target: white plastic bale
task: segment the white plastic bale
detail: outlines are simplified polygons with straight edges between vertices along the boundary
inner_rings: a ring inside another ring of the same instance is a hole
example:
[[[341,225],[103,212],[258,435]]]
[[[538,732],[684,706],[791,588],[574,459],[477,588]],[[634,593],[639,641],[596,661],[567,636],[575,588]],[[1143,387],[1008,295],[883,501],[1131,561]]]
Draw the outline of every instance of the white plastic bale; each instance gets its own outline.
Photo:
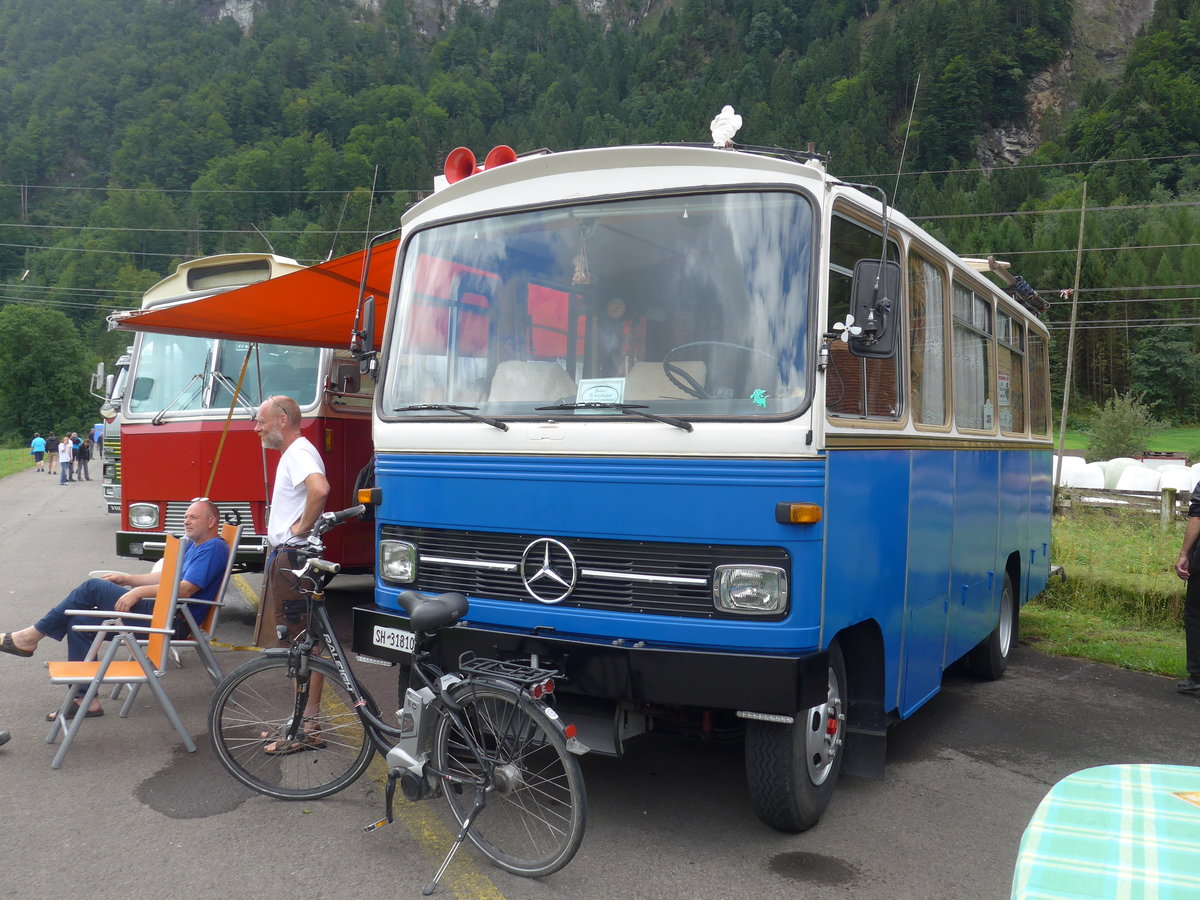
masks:
[[[1066,487],[1088,489],[1103,489],[1105,481],[1105,472],[1101,463],[1089,463],[1081,468],[1070,471],[1064,471],[1064,478],[1063,483]]]
[[[1172,488],[1178,491],[1192,491],[1199,476],[1191,467],[1183,466],[1166,466],[1159,470],[1161,478],[1160,483],[1160,489]]]
[[[1156,492],[1160,489],[1161,474],[1156,470],[1142,465],[1131,465],[1122,469],[1119,477],[1115,486],[1116,490],[1147,492],[1148,491]]]
[[[1142,466],[1138,460],[1131,458],[1117,458],[1100,463],[1104,467],[1105,475],[1105,482],[1104,487],[1111,490],[1116,489],[1123,471],[1130,466]]]

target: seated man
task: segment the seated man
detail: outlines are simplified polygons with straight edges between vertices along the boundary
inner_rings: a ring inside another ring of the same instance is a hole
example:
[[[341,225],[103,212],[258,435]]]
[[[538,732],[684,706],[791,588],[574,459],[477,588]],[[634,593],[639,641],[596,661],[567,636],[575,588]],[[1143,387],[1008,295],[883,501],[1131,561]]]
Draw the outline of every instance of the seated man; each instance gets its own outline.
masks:
[[[68,660],[84,660],[93,641],[93,634],[72,632],[73,617],[67,615],[67,610],[81,609],[150,614],[152,610],[160,579],[159,571],[143,574],[113,573],[83,582],[33,626],[10,633],[0,634],[0,651],[21,657],[31,657],[42,639],[46,637],[61,641],[65,635],[68,642]],[[219,510],[211,501],[204,499],[193,502],[187,510],[184,522],[186,541],[178,597],[213,601],[221,582],[228,556],[228,546],[219,536]],[[91,717],[104,714],[99,702],[95,700],[84,715]],[[191,607],[193,615],[199,622],[207,612],[206,606],[196,604]],[[183,622],[181,613],[176,622],[177,627]]]

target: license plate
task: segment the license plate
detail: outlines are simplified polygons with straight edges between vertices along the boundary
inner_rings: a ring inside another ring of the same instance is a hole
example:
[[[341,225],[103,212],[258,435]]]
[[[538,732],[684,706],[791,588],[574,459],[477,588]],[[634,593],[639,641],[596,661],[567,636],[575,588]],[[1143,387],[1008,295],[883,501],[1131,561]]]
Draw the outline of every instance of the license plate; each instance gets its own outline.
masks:
[[[376,625],[373,628],[373,645],[408,654],[412,653],[415,648],[415,633],[404,630]]]

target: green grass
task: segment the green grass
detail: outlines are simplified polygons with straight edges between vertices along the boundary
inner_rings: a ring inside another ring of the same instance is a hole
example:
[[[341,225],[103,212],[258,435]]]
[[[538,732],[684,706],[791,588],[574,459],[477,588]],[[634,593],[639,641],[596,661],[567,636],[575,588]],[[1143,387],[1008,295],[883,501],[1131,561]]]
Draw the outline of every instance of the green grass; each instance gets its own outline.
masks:
[[[27,447],[19,449],[0,449],[0,478],[10,475],[22,470],[30,468],[34,465],[34,460]]]
[[[1144,514],[1096,510],[1083,510],[1054,520],[1052,561],[1066,568],[1067,582],[1054,581],[1021,612],[1021,641],[1053,655],[1080,657],[1135,670],[1175,676],[1184,672],[1184,651],[1181,621],[1185,587],[1173,570],[1185,526],[1181,521],[1165,532]]]
[[[1179,454],[1190,454],[1200,451],[1200,426],[1171,427],[1162,431],[1151,440],[1148,450],[1159,452],[1167,452]],[[1064,450],[1086,450],[1088,437],[1086,432],[1068,428],[1065,436]],[[1058,432],[1056,426],[1054,436],[1054,448],[1058,449]]]

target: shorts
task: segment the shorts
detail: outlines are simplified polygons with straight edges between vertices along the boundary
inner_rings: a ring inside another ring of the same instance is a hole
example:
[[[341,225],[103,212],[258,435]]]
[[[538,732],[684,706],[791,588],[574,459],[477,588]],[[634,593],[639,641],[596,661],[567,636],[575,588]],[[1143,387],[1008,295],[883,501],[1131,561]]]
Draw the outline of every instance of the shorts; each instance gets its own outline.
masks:
[[[260,605],[254,633],[254,645],[265,649],[290,646],[291,641],[308,627],[308,612],[307,595],[295,592],[293,579],[281,573],[281,569],[297,569],[301,564],[296,550],[283,547],[271,552],[265,573]],[[278,638],[277,627],[282,625],[286,630],[287,638]]]

